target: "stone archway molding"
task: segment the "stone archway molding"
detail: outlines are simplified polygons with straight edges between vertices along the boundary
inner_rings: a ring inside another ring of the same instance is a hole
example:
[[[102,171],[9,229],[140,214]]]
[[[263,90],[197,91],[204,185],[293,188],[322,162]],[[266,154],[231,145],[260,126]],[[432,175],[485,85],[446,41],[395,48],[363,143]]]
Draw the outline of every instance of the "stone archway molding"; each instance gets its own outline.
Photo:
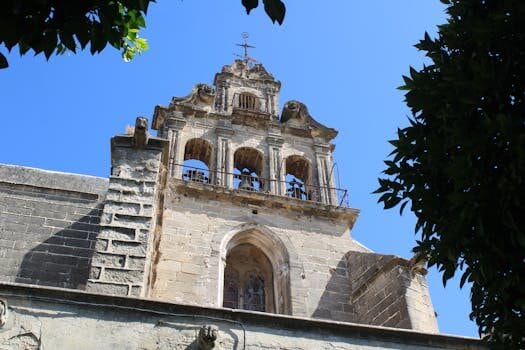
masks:
[[[222,306],[223,302],[224,271],[227,255],[233,248],[241,244],[252,244],[262,251],[270,261],[273,271],[273,279],[276,313],[281,314],[292,314],[291,302],[290,279],[290,256],[288,246],[271,230],[263,225],[252,223],[244,223],[231,230],[222,237],[220,249],[218,288],[218,306]]]

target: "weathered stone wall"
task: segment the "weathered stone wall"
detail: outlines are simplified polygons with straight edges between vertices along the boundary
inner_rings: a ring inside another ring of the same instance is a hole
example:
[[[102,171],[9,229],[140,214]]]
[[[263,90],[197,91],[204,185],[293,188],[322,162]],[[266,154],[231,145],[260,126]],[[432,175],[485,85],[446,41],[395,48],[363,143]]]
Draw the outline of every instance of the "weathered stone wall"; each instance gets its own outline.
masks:
[[[87,286],[88,291],[111,294],[141,296],[145,294],[144,286],[148,278],[149,265],[153,252],[152,243],[155,230],[156,214],[160,196],[158,188],[162,189],[163,161],[163,153],[167,145],[164,140],[151,138],[147,146],[139,149],[133,146],[131,136],[117,136],[112,139],[112,173],[109,180],[109,188],[101,219],[101,231],[97,238]]]
[[[233,200],[218,200],[213,198],[219,191],[214,189],[207,191],[212,197],[206,197],[204,192],[187,194],[181,192],[185,185],[177,189],[177,180],[172,180],[165,196],[163,222],[158,249],[159,258],[155,267],[156,277],[151,287],[151,296],[163,300],[209,306],[222,306],[222,264],[221,259],[225,259],[227,241],[235,235],[248,229],[266,230],[279,239],[273,247],[283,246],[289,257],[289,266],[282,267],[289,270],[292,315],[325,318],[336,320],[352,321],[355,317],[350,307],[350,282],[346,267],[345,254],[349,251],[367,251],[350,238],[347,222],[309,214],[283,207],[270,208],[248,203],[248,197],[235,204]],[[242,198],[242,194],[224,193],[225,198]],[[297,206],[299,201],[285,198],[290,206]],[[277,200],[273,197],[268,202]]]
[[[395,256],[370,253],[350,252],[347,255],[352,288],[351,300],[353,305],[356,317],[356,322],[373,325],[412,329],[429,332],[438,332],[437,324],[425,279],[420,272],[412,270],[407,261]]]
[[[92,256],[96,238],[99,231],[99,222],[102,205],[107,187],[107,180],[101,178],[47,171],[17,166],[0,165],[0,281],[17,282],[71,288],[83,288],[88,278],[89,263]]]
[[[175,349],[187,350],[198,349],[198,334],[201,326],[212,324],[219,327],[214,350],[266,349],[298,350],[302,349],[335,350],[416,350],[459,349],[464,350],[485,349],[478,340],[377,327],[314,320],[252,312],[179,305],[137,299],[89,294],[76,291],[56,290],[45,288],[12,286],[0,284],[0,302],[5,301],[9,307],[5,325],[0,326],[0,348],[8,350],[29,349],[92,349],[103,350],[126,349],[162,350]]]

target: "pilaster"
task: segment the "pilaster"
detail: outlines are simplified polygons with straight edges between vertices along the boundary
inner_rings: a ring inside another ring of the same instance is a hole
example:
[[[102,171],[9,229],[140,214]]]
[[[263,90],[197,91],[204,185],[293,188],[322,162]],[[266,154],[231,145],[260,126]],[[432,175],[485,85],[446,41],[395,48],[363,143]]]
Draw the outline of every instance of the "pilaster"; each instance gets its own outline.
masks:
[[[231,123],[224,121],[216,127],[217,141],[216,168],[217,175],[216,178],[216,184],[224,187],[233,188],[233,153],[231,150],[231,139],[234,133]]]
[[[285,140],[279,135],[269,135],[267,138],[269,161],[269,169],[270,189],[270,193],[277,195],[284,195],[286,192],[285,175],[285,171],[282,156],[282,147]]]
[[[331,148],[329,144],[324,144],[318,143],[314,145],[317,173],[319,188],[321,202],[332,205],[338,205],[338,202],[333,173],[333,164],[331,154]]]
[[[168,130],[168,139],[170,142],[170,146],[168,166],[168,172],[170,177],[181,178],[182,174],[182,167],[179,165],[183,163],[184,151],[182,143],[182,131],[185,125],[186,125],[186,121],[182,113],[183,112],[172,112],[166,121],[166,127]]]

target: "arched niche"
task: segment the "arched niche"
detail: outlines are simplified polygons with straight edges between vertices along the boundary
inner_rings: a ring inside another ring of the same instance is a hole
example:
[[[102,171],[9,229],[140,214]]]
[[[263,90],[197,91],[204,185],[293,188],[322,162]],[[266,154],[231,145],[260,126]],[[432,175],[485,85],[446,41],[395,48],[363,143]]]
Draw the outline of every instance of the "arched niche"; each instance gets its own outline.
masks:
[[[261,178],[263,171],[263,154],[254,148],[248,147],[239,147],[234,154],[234,188],[253,191],[262,191],[265,185]]]
[[[265,312],[271,312],[281,314],[292,314],[291,302],[289,260],[288,252],[282,241],[271,231],[263,227],[247,229],[239,232],[230,233],[224,237],[221,246],[221,257],[219,267],[219,286],[218,305],[226,307],[242,307],[243,305],[232,303],[236,290],[238,301],[244,291],[241,286],[244,282],[245,286],[250,277],[260,277],[264,279],[266,289],[265,294]],[[228,262],[232,264],[246,264],[246,266],[227,266]],[[254,264],[258,264],[258,268],[253,268]],[[231,300],[224,300],[225,295]]]
[[[251,110],[256,111],[260,110],[260,103],[259,99],[255,94],[248,92],[242,92],[238,94],[236,103],[235,107],[246,110]]]
[[[298,155],[289,155],[285,161],[285,166],[286,192],[288,196],[299,199],[308,200],[314,199],[315,195],[315,190],[312,179],[312,167],[310,162],[305,157]]]
[[[213,149],[211,143],[201,138],[194,138],[187,141],[184,151],[184,158],[182,176],[183,180],[195,182],[210,183],[211,175],[209,170],[212,164],[212,159]]]

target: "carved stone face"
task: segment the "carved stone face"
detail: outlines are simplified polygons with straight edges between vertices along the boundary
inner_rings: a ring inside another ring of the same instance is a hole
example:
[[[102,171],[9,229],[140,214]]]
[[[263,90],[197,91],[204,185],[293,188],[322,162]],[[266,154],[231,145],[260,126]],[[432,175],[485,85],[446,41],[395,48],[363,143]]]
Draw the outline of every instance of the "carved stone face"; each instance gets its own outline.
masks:
[[[295,112],[299,110],[300,106],[297,102],[293,101],[291,101],[287,103],[285,107],[286,108],[291,111]]]
[[[7,314],[8,310],[7,303],[6,301],[0,299],[0,328],[4,326],[6,324],[7,320]]]
[[[218,333],[218,327],[215,325],[203,325],[200,330],[199,333],[199,339],[203,342],[207,344],[209,344],[213,343],[217,339]]]
[[[213,87],[209,85],[205,84],[200,84],[199,83],[198,88],[199,93],[203,93],[209,95],[213,95],[215,92]]]
[[[144,117],[138,117],[136,118],[135,129],[138,130],[147,130],[148,126],[148,119]]]

